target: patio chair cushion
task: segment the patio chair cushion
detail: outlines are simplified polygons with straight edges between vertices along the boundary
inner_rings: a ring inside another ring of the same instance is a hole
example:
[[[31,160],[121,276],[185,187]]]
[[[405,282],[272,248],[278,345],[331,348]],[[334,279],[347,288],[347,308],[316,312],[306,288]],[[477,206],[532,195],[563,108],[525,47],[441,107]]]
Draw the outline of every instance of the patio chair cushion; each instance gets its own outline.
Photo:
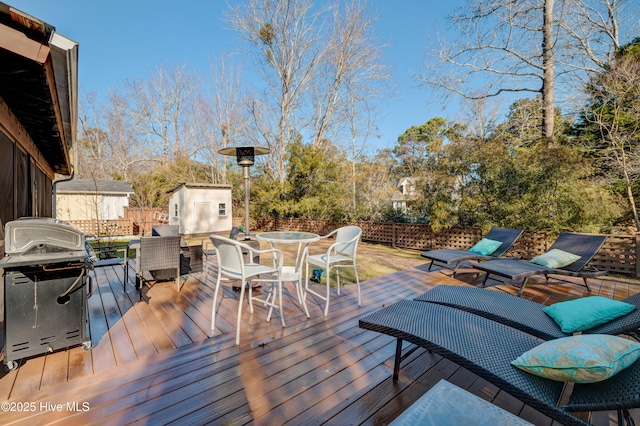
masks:
[[[584,331],[603,324],[620,317],[628,314],[636,309],[635,305],[628,303],[607,298],[600,296],[590,296],[568,301],[556,303],[541,309],[555,321],[564,333],[571,334],[580,331]]]
[[[547,252],[539,256],[535,257],[530,262],[536,264],[549,268],[561,268],[570,264],[576,261],[582,257],[562,250],[556,249],[552,249]]]
[[[524,353],[512,362],[514,366],[535,375],[557,381],[584,383],[593,383],[602,381],[607,379],[633,364],[640,356],[640,344],[625,338],[607,335],[594,335],[581,335],[566,337],[545,342]]]
[[[481,240],[468,250],[469,252],[479,254],[483,256],[487,256],[490,255],[498,249],[502,244],[502,242],[494,240],[487,238],[482,238]]]

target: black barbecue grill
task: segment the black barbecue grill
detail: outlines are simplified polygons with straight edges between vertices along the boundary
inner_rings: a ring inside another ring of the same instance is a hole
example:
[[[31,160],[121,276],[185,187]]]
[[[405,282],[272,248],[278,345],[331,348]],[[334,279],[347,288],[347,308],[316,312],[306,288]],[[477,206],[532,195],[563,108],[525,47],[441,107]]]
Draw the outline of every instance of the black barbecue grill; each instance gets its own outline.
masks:
[[[5,330],[4,363],[11,370],[17,368],[17,360],[81,344],[87,351],[92,346],[87,327],[87,299],[90,294],[91,281],[86,272],[91,267],[84,235],[81,230],[65,222],[49,218],[23,218],[5,224],[5,257],[0,260],[0,268],[4,268],[4,310]]]

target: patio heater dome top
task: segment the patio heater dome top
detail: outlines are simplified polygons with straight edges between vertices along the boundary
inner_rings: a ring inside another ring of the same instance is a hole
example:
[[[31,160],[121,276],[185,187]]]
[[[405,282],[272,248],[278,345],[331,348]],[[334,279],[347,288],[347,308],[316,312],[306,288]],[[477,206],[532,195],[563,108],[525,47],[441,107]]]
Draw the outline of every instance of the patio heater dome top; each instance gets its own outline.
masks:
[[[249,170],[250,166],[254,165],[254,159],[255,155],[261,155],[270,153],[270,149],[262,147],[254,147],[250,146],[246,147],[242,146],[240,147],[229,147],[221,149],[218,151],[221,155],[236,156],[237,160],[237,164],[243,168],[244,187],[245,197],[245,201],[244,205],[245,209],[245,240],[250,239],[249,226],[249,181],[250,177]]]
[[[254,163],[254,157],[257,155],[263,155],[269,153],[270,149],[262,147],[229,147],[218,150],[221,155],[236,156],[238,165],[243,166],[252,166]]]

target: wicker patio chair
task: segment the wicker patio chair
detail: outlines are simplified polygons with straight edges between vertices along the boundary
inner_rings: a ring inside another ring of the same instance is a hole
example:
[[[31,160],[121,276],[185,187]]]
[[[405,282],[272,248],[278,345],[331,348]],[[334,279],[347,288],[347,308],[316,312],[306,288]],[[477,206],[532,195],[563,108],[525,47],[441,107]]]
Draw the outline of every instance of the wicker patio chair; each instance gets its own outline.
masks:
[[[178,234],[177,236],[163,236],[141,237],[139,253],[136,260],[136,279],[140,293],[142,290],[142,286],[145,281],[149,281],[145,273],[153,274],[157,271],[161,271],[169,269],[175,269],[175,279],[178,293],[181,289],[180,274],[180,244],[181,238]]]
[[[413,300],[440,304],[463,310],[513,327],[545,340],[566,337],[570,335],[563,332],[556,322],[542,310],[545,305],[526,299],[517,297],[506,293],[473,287],[451,286],[439,285],[417,297]],[[583,331],[584,334],[608,334],[612,335],[625,334],[630,335],[639,340],[638,331],[640,327],[640,292],[621,301],[635,305],[638,309],[628,314],[610,321],[602,325]]]
[[[490,260],[499,258],[508,251],[523,232],[522,230],[494,227],[486,234],[485,238],[502,242],[502,243],[494,252],[489,255],[483,255],[465,250],[449,249],[439,249],[422,252],[421,256],[430,259],[429,271],[435,262],[449,269],[453,268],[453,277],[455,277],[457,272],[458,267],[461,262],[467,260]]]
[[[550,275],[563,275],[583,278],[585,287],[590,291],[587,279],[607,274],[606,270],[601,270],[586,267],[600,249],[607,239],[607,235],[593,235],[563,232],[558,237],[547,252],[556,249],[571,253],[580,256],[578,260],[566,266],[559,268],[549,268],[527,261],[504,259],[494,260],[476,265],[475,268],[486,273],[481,286],[485,286],[490,275],[496,275],[506,278],[510,281],[522,280],[518,294],[521,296],[526,284],[527,278],[534,275],[544,275],[546,279]]]
[[[601,411],[618,410],[620,424],[629,417],[628,409],[640,407],[640,361],[609,379],[593,384],[574,384],[572,393],[566,404],[558,404],[562,395],[564,383],[539,377],[516,368],[510,363],[519,356],[542,343],[540,339],[505,325],[462,310],[441,305],[410,300],[401,300],[359,320],[361,328],[389,335],[397,339],[393,379],[398,380],[401,362],[406,357],[402,354],[403,340],[424,348],[444,357],[476,374],[526,404],[565,425],[589,425],[571,412]]]

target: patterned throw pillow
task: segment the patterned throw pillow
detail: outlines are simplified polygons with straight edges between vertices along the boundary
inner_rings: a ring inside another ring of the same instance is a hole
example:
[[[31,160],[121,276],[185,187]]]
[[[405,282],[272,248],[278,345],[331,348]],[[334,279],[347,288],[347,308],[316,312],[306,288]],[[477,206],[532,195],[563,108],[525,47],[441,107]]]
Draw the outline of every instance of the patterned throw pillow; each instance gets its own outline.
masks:
[[[502,244],[502,242],[486,238],[482,239],[467,251],[481,255],[486,256],[491,254],[497,250]]]
[[[569,301],[556,303],[544,308],[543,311],[549,315],[559,325],[563,332],[569,334],[590,329],[632,312],[636,309],[635,305],[600,296],[590,296]]]
[[[580,256],[557,249],[552,249],[545,253],[532,259],[531,263],[537,264],[549,268],[560,268],[568,265],[580,259]]]
[[[591,335],[579,335],[552,340],[544,343],[526,352],[512,362],[514,366],[535,375],[557,381],[563,381],[581,383],[594,383],[608,379],[634,363],[640,355],[640,344],[631,340],[615,336],[595,334]]]

